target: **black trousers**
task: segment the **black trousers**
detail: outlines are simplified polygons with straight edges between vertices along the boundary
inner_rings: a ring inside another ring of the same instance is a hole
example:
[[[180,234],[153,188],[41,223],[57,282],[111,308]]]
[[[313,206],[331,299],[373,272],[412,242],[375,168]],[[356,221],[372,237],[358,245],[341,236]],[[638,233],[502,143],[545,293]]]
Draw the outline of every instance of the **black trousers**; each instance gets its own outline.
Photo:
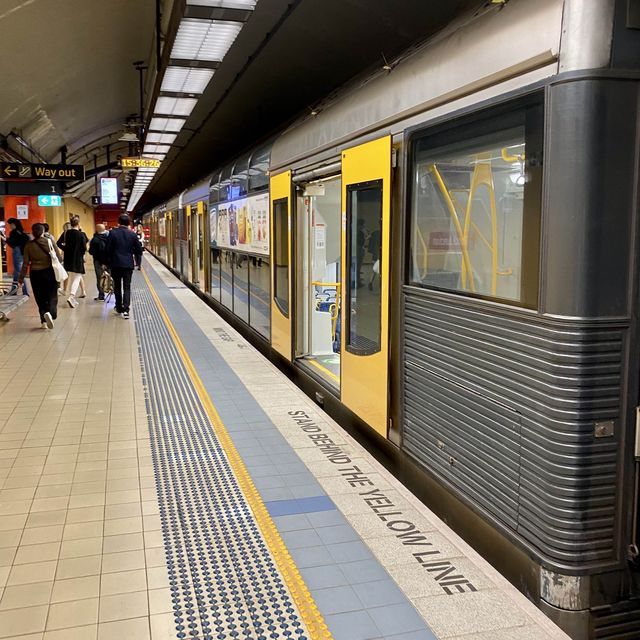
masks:
[[[111,272],[114,284],[115,304],[116,311],[120,313],[129,311],[130,305],[131,282],[133,270],[132,268],[124,268],[112,267]]]
[[[44,314],[48,312],[51,313],[52,318],[56,320],[57,314],[58,292],[58,285],[53,268],[50,267],[42,270],[30,270],[30,279],[35,300],[39,310],[40,318],[41,322],[44,322]]]

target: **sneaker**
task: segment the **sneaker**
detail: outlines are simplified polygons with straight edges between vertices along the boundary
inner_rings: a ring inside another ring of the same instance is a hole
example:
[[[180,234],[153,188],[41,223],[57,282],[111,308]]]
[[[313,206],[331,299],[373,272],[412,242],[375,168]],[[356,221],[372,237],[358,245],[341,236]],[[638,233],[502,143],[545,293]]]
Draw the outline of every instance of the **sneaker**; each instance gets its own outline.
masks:
[[[129,319],[130,315],[129,317],[129,312],[126,312],[126,311],[122,313],[123,320],[124,319]]]
[[[46,322],[42,322],[41,324],[41,328],[43,329],[47,329],[48,327]]]
[[[68,305],[72,308],[76,308],[78,305],[77,299],[70,297],[67,300]]]
[[[52,329],[54,328],[54,321],[50,312],[48,312],[44,314],[45,324],[47,328]]]
[[[117,309],[114,308],[113,310],[114,314],[119,316],[123,313]]]
[[[94,301],[104,301],[105,299],[106,298],[102,297],[99,296],[94,298]]]
[[[86,298],[86,294],[81,294],[83,295],[78,296],[78,298],[83,299],[81,298]]]
[[[65,296],[66,294],[64,290],[60,288],[58,288],[58,295],[60,295]]]
[[[9,295],[17,295],[18,289],[18,285],[14,283],[15,284],[12,284],[11,288],[8,294]]]

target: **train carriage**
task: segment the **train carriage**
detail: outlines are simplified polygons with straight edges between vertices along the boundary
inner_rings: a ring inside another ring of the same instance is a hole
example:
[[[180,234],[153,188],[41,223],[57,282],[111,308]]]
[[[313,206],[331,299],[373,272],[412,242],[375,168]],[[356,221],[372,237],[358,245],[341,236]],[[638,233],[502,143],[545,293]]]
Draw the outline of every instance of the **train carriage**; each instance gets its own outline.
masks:
[[[575,638],[633,638],[640,625],[640,576],[637,563],[638,465],[634,444],[638,398],[638,114],[640,39],[630,1],[514,0],[503,6],[483,6],[380,71],[349,86],[292,127],[214,173],[208,184],[208,201],[201,183],[179,202],[174,249],[166,239],[174,201],[146,216],[153,229],[151,250],[176,271],[346,425],[355,426],[428,504]]]

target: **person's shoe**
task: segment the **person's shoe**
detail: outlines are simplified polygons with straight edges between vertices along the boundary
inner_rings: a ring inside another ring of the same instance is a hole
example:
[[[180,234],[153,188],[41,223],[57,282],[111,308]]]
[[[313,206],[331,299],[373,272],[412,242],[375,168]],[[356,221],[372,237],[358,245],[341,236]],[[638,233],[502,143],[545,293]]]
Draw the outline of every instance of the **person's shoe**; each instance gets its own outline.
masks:
[[[17,295],[18,289],[19,288],[17,284],[13,283],[11,287],[9,292],[8,295]]]
[[[46,322],[42,322],[41,325],[41,327],[43,330],[48,328],[47,324]]]
[[[98,296],[94,298],[94,301],[103,301],[105,300],[104,296]]]
[[[122,313],[123,320],[124,319],[129,319],[129,312],[126,311]]]
[[[120,316],[123,313],[119,310],[114,308],[114,310],[113,310],[116,315]]]
[[[53,329],[54,327],[54,321],[50,312],[47,312],[44,314],[45,324],[48,329]]]
[[[65,291],[63,289],[59,288],[58,289],[58,295],[62,295],[62,296],[66,295]]]
[[[72,297],[69,297],[67,300],[68,305],[72,308],[76,308],[78,305],[78,303],[76,299]]]
[[[86,294],[81,294],[83,295],[77,296],[82,299],[82,298],[86,298]]]

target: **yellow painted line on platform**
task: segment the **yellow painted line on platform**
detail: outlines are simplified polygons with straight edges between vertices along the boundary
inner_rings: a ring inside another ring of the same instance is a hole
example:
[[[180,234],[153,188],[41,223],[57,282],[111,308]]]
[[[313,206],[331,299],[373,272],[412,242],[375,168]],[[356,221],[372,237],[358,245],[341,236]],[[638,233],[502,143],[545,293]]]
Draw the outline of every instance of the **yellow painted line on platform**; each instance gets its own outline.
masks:
[[[322,365],[314,359],[309,358],[302,360],[306,363],[308,363],[314,366],[318,369],[325,375],[333,379],[336,383],[340,384],[340,378],[335,374],[329,370],[329,369]]]
[[[188,372],[197,394],[209,418],[220,443],[224,450],[241,489],[255,517],[259,527],[306,626],[311,640],[330,640],[332,636],[314,600],[288,551],[267,509],[229,435],[195,367],[160,300],[149,278],[143,268],[142,272],[159,312],[170,334]]]

